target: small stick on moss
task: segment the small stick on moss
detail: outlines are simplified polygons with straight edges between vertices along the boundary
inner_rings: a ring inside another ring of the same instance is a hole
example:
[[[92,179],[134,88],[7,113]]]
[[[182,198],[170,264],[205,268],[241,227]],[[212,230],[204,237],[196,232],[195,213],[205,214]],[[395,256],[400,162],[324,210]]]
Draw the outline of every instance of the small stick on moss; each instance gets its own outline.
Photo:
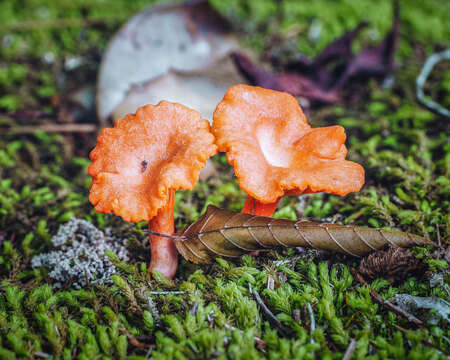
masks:
[[[148,291],[148,294],[155,295],[165,295],[169,294],[176,295],[180,295],[185,293],[185,291]]]
[[[308,301],[307,305],[307,309],[309,314],[310,320],[310,327],[311,343],[314,343],[313,334],[313,333],[315,330],[315,322],[314,313],[311,305]]]
[[[274,290],[275,282],[273,276],[270,274],[268,274],[267,281],[267,289],[272,290]]]
[[[441,240],[440,229],[439,231],[439,226],[440,225],[436,224],[435,225],[437,237],[437,241],[439,249],[440,248],[442,248]],[[437,259],[439,260],[441,256],[441,252],[439,250]]]
[[[370,287],[370,293],[374,300],[381,305],[387,309],[405,318],[419,327],[423,327],[424,326],[423,322],[413,315],[405,311],[399,307],[387,300],[385,300],[374,290]],[[362,285],[369,286],[362,276],[362,275],[357,272],[354,268],[350,268],[352,274]]]
[[[136,340],[138,339],[130,334],[127,334],[130,344],[135,347],[142,349],[148,349],[152,346],[149,344],[143,343],[138,340]]]
[[[196,301],[195,301],[192,308],[191,307],[190,312],[193,316],[194,315],[196,314],[199,303]]]
[[[35,352],[34,355],[39,358],[50,359],[54,358],[51,356],[53,355],[44,352],[38,351],[39,352]]]
[[[129,341],[130,344],[135,347],[142,349],[148,349],[152,347],[152,345],[151,344],[147,344],[140,341],[132,334],[130,332],[124,325],[120,326],[121,331],[123,331],[127,337]]]
[[[342,360],[349,360],[352,358],[353,354],[356,349],[356,347],[357,343],[355,339],[351,339],[350,343],[346,351]]]
[[[251,284],[249,284],[249,290],[264,313],[272,324],[276,326],[279,329],[283,336],[287,336],[287,331],[279,319],[274,315],[263,301],[261,297],[257,291],[252,289]]]
[[[294,309],[293,312],[293,317],[296,322],[300,324],[301,322],[301,314],[299,309]]]

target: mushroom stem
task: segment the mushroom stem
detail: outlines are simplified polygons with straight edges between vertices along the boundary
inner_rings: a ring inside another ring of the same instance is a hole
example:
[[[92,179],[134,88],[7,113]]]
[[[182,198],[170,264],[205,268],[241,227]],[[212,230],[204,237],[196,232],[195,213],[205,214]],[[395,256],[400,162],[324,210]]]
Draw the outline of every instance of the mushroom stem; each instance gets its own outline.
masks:
[[[245,213],[260,216],[272,216],[275,211],[278,204],[281,198],[279,198],[273,203],[266,204],[261,202],[250,195],[248,195],[247,199],[241,211],[243,213]]]
[[[151,251],[151,260],[149,270],[150,273],[156,270],[168,278],[173,278],[176,272],[178,263],[178,253],[172,239],[151,234],[149,236]],[[162,234],[173,235],[174,233],[174,216],[173,212],[174,208],[174,190],[170,190],[168,196],[168,200],[165,206],[160,209],[155,217],[152,218],[149,222],[149,230]]]
[[[265,204],[254,198],[250,195],[248,195],[247,199],[240,213],[245,213],[258,216],[272,216],[275,211],[278,204],[281,198],[279,198],[273,203]],[[259,250],[249,253],[254,256],[259,256]]]

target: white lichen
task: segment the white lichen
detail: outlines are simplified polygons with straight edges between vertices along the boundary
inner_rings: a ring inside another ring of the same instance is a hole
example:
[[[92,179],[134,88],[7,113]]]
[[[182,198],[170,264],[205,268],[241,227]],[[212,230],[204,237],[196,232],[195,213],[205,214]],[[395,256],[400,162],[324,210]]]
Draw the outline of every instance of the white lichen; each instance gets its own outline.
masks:
[[[47,253],[37,255],[33,257],[31,264],[33,268],[40,267],[45,267],[50,270],[49,275],[55,281],[53,285],[56,288],[60,288],[69,283],[74,287],[78,289],[84,287],[88,284],[100,284],[109,282],[111,275],[116,274],[116,269],[105,253],[106,249],[116,253],[119,259],[124,261],[128,261],[128,252],[124,245],[123,240],[114,237],[109,229],[101,231],[88,221],[74,218],[72,218],[66,224],[61,225],[57,233],[51,240],[52,243],[57,249]]]

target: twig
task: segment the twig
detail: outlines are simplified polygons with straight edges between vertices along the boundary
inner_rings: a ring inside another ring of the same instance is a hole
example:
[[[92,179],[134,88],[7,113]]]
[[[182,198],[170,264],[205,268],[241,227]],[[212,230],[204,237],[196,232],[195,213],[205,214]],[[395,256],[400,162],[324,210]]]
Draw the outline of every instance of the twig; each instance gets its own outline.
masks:
[[[438,63],[446,59],[450,59],[450,49],[431,55],[425,62],[419,75],[416,80],[416,95],[419,102],[428,109],[440,115],[450,118],[450,111],[445,108],[438,103],[432,100],[426,98],[423,89],[425,83],[434,66]]]
[[[130,332],[125,326],[121,324],[120,326],[120,330],[125,333],[125,334],[129,340],[129,343],[133,346],[142,349],[148,349],[152,347],[152,345],[144,343],[140,341],[132,334]]]
[[[190,313],[193,315],[195,315],[197,311],[199,304],[197,301],[195,301],[192,308],[190,309]]]
[[[272,290],[274,290],[274,284],[275,286],[274,279],[270,273],[269,272],[267,279],[267,289]]]
[[[51,359],[53,358],[52,355],[44,352],[39,351],[34,353],[34,355],[37,357],[47,359]]]
[[[374,300],[381,305],[387,309],[405,318],[419,327],[423,327],[424,325],[422,321],[413,315],[405,311],[399,307],[387,300],[384,300],[374,289],[370,288],[370,293]],[[369,286],[368,284],[364,279],[361,274],[358,273],[354,268],[350,268],[352,275],[363,285]]]
[[[351,339],[350,343],[346,351],[342,360],[350,360],[353,355],[353,354],[356,349],[356,347],[357,343],[355,339]]]
[[[148,291],[148,294],[155,295],[163,295],[172,294],[174,295],[183,294],[186,292],[184,291]]]
[[[438,247],[441,248],[442,248],[441,239],[440,231],[439,228],[439,224],[435,224],[436,231],[437,237]],[[439,250],[438,253],[438,261],[440,258],[441,253]]]
[[[49,133],[83,133],[94,132],[98,130],[98,126],[94,124],[44,124],[46,125],[16,127],[4,129],[0,129],[0,134],[28,134],[32,133],[36,131],[41,131]]]
[[[301,314],[299,309],[294,309],[293,312],[293,317],[296,322],[299,323],[301,322]]]
[[[152,346],[149,344],[147,344],[139,341],[137,338],[130,334],[128,337],[130,344],[135,347],[142,349],[148,349]]]
[[[251,284],[249,284],[249,290],[264,313],[272,324],[276,326],[281,332],[282,334],[286,336],[287,335],[287,331],[286,329],[278,318],[274,315],[263,301],[258,292],[257,291],[252,289]]]
[[[307,305],[307,309],[309,314],[310,320],[310,329],[311,343],[314,343],[313,334],[313,333],[315,330],[315,322],[314,313],[311,305],[308,301]]]

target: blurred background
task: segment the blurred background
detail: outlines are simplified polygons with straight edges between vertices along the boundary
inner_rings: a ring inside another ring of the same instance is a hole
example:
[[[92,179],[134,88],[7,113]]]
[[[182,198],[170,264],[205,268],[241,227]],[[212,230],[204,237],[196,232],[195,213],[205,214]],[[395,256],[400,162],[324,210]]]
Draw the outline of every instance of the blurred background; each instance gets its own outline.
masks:
[[[0,62],[0,104],[2,133],[12,124],[5,114],[13,113],[14,125],[86,124],[83,126],[66,126],[66,130],[75,129],[84,134],[97,131],[93,126],[106,124],[106,118],[116,110],[116,117],[132,111],[145,99],[155,100],[176,91],[177,85],[186,81],[180,73],[161,79],[169,70],[205,71],[213,63],[234,50],[251,56],[274,72],[287,71],[297,59],[313,59],[331,43],[364,21],[369,22],[349,45],[354,55],[366,47],[378,45],[393,28],[393,1],[334,1],[322,0],[311,2],[280,0],[247,1],[239,0],[227,1],[193,2],[189,5],[140,13],[139,19],[122,31],[122,38],[110,45],[111,57],[104,61],[103,80],[99,86],[97,110],[95,101],[96,83],[101,73],[100,63],[115,33],[134,15],[152,5],[153,1],[78,1],[34,1],[30,0],[16,1],[3,0],[0,5],[1,27]],[[449,2],[429,1],[399,2],[401,24],[399,28],[398,45],[391,51],[397,62],[396,67],[404,77],[417,75],[427,55],[445,48],[448,43],[450,28],[445,18],[450,8]],[[219,80],[219,88],[211,99],[205,98],[211,90],[207,84],[193,81],[178,93],[192,92],[201,94],[201,100],[192,95],[191,102],[199,108],[204,103],[213,103],[230,83],[250,80],[237,77],[228,82]],[[155,85],[162,95],[155,95],[152,89],[142,89],[149,81],[159,78]],[[208,74],[209,77],[228,77],[230,70],[222,74]],[[131,33],[142,43],[138,47],[133,44]],[[130,104],[117,109],[127,96]],[[442,72],[442,80],[448,81],[448,72]],[[178,47],[184,47],[188,52],[176,52]],[[384,80],[392,74],[389,70],[383,74]],[[351,55],[340,52],[340,60]],[[133,86],[141,88],[130,95]],[[384,86],[393,86],[388,80]],[[24,110],[28,116],[19,116]],[[207,88],[203,93],[198,87]],[[187,75],[191,81],[195,75]],[[206,105],[205,112],[211,111]]]

